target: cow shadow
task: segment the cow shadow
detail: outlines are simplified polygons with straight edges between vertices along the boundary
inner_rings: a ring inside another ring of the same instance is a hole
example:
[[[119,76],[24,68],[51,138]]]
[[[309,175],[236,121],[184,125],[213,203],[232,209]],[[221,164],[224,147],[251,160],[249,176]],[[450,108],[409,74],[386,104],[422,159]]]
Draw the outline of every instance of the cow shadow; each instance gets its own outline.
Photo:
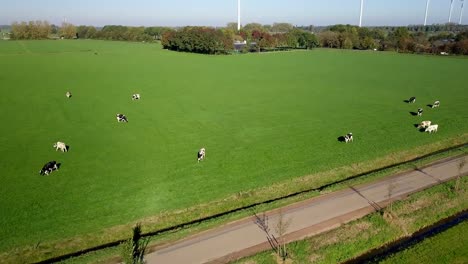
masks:
[[[70,149],[70,146],[68,145],[66,145],[66,147],[67,153]]]
[[[406,99],[407,100],[403,100],[404,103],[410,103],[410,101]]]
[[[417,112],[412,111],[408,112],[413,116],[417,116],[418,115]]]
[[[427,107],[432,108],[433,108],[433,105],[431,104],[427,104]]]
[[[417,128],[418,128],[420,124],[414,124],[414,127]]]
[[[418,129],[420,133],[421,132],[425,132],[426,128],[422,127]]]
[[[62,164],[63,163],[56,163],[57,169],[58,170],[61,168]]]
[[[340,142],[346,142],[345,139],[345,137],[344,136],[340,136],[336,139]]]

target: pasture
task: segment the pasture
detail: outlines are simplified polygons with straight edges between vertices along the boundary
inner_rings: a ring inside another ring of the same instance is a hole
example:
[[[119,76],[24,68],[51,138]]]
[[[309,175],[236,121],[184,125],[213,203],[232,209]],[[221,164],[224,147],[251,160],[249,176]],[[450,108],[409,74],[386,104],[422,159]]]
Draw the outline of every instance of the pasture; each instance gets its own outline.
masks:
[[[330,50],[224,56],[208,56],[165,51],[155,44],[79,40],[69,41],[0,41],[0,112],[2,117],[0,135],[0,252],[13,248],[87,234],[165,212],[182,209],[220,199],[236,193],[262,187],[350,164],[369,161],[389,154],[464,135],[468,132],[467,90],[468,76],[468,59],[461,57],[442,57]],[[439,125],[439,132],[431,134],[419,132],[413,125],[427,119]],[[52,160],[62,163],[60,169],[47,176],[40,176],[38,172],[45,163]],[[67,153],[56,152],[52,145],[58,141],[64,142],[71,147]],[[353,132],[354,143],[338,142],[337,137]],[[206,159],[198,164],[196,154],[201,147],[206,147]],[[129,123],[117,123],[116,113],[126,114]],[[410,115],[419,107],[424,107],[423,117]],[[426,105],[440,99],[440,108],[430,109]],[[416,103],[409,104],[402,101],[416,95]],[[130,100],[133,93],[141,93],[141,100]],[[72,91],[73,97],[66,98],[65,91]]]

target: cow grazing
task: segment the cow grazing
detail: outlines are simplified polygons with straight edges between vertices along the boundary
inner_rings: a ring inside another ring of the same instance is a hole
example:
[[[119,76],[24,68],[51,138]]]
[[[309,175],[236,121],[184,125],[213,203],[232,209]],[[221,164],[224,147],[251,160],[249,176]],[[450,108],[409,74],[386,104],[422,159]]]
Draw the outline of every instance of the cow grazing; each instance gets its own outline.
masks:
[[[65,143],[59,141],[59,142],[54,143],[53,147],[57,149],[55,150],[58,151],[59,149],[63,152],[67,152],[68,151],[67,147]]]
[[[117,114],[116,117],[118,122],[128,122],[128,120],[126,116],[122,114]]]
[[[72,96],[71,92],[67,91],[66,94],[67,99],[68,98],[71,98]]]
[[[140,98],[140,94],[133,94],[132,96],[132,100],[139,100]]]
[[[439,102],[438,100],[434,102],[432,106],[432,108],[435,108],[440,106],[440,100]]]
[[[205,158],[206,153],[205,148],[202,148],[198,151],[197,156],[197,161],[199,162]]]
[[[430,126],[431,125],[431,121],[422,121],[417,128],[426,128]]]
[[[432,125],[431,125],[426,128],[425,131],[426,132],[432,133],[433,132],[437,132],[438,128],[438,125],[436,124]]]
[[[352,133],[349,133],[345,135],[344,138],[344,139],[346,143],[351,142],[353,141],[353,137]]]
[[[422,108],[418,108],[417,112],[417,116],[422,116],[423,110]]]
[[[47,163],[46,163],[40,171],[39,170],[40,175],[48,175],[55,170],[58,170],[58,163],[57,165],[56,161],[51,161]]]
[[[407,101],[410,103],[415,103],[416,99],[416,97],[409,97],[411,98]]]

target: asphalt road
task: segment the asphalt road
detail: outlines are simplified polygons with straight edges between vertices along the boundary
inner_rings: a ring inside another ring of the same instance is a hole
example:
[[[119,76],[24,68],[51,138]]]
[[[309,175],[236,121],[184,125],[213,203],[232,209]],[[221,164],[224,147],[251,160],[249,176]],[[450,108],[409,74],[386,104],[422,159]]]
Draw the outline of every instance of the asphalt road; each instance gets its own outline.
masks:
[[[458,158],[440,161],[420,169],[394,175],[369,184],[352,186],[344,190],[314,198],[266,213],[270,228],[273,233],[278,219],[279,212],[283,214],[283,219],[291,219],[285,239],[289,241],[296,240],[334,228],[342,224],[361,217],[385,206],[392,200],[404,198],[410,194],[444,182],[457,176],[459,172],[458,165],[460,160],[467,157]],[[157,249],[146,256],[147,263],[164,264],[226,263],[241,256],[246,256],[270,247],[266,239],[266,234],[258,225],[255,217],[249,217],[196,235]],[[468,166],[463,166],[462,175],[468,174]]]

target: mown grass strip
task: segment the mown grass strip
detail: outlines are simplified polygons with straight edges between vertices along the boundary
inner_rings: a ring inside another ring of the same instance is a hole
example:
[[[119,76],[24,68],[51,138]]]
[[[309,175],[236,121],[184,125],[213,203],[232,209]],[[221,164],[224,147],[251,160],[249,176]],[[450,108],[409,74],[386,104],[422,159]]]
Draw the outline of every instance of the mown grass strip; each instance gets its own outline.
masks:
[[[392,207],[387,207],[383,211],[374,213],[330,231],[307,239],[290,243],[288,246],[291,257],[293,263],[303,264],[312,263],[338,263],[350,260],[388,243],[402,239],[441,220],[468,209],[468,177],[462,177],[462,187],[459,192],[454,192],[454,181],[446,182],[410,196],[405,200],[395,202]],[[276,263],[271,251],[266,251],[250,257],[245,258],[233,263]]]
[[[451,228],[444,232],[429,238],[401,252],[394,254],[380,262],[381,264],[401,263],[399,264],[412,263],[416,264],[423,263],[443,264],[448,263],[468,263],[468,252],[466,248],[468,244],[468,220],[456,226]]]
[[[353,259],[347,261],[342,264],[378,263],[392,255],[398,254],[398,252],[402,251],[437,235],[451,229],[459,224],[468,221],[468,209],[461,212],[447,218],[448,219],[443,219],[412,234],[387,244],[379,248],[374,249],[364,254]]]

